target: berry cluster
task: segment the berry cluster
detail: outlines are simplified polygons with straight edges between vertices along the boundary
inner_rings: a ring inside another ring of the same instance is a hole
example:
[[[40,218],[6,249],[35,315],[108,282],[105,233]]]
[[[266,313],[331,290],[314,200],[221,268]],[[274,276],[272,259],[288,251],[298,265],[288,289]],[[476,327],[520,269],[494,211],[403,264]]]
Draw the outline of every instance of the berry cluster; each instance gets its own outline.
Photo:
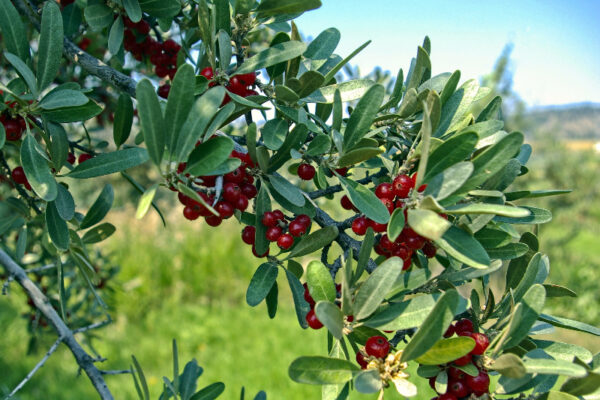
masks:
[[[227,89],[230,92],[243,97],[254,95],[258,95],[258,93],[253,89],[256,82],[256,73],[252,72],[252,73],[243,74],[232,76],[224,85]],[[204,76],[209,82],[209,87],[213,87],[220,84],[219,78],[215,76],[215,72],[212,67],[209,66],[201,70],[200,75]],[[226,94],[221,106],[225,105],[232,99]]]
[[[0,122],[3,126],[5,131],[7,141],[17,141],[21,139],[22,135],[26,128],[26,123],[24,119],[20,116],[13,117],[7,113],[2,113],[0,116]]]
[[[312,221],[309,215],[301,214],[292,219],[288,217],[280,210],[275,210],[271,211],[267,211],[262,215],[261,222],[267,228],[266,233],[267,240],[271,242],[276,242],[279,248],[283,250],[287,250],[291,248],[294,243],[294,238],[298,238],[304,235],[309,229]],[[261,255],[257,254],[255,247],[255,239],[256,231],[254,226],[246,226],[242,232],[242,238],[245,243],[253,246],[253,254],[257,257],[261,258],[269,254],[269,249],[265,254]]]
[[[440,400],[456,400],[466,398],[472,393],[477,397],[489,392],[490,377],[479,361],[489,344],[489,339],[486,334],[474,332],[473,322],[468,319],[462,319],[449,327],[444,336],[449,337],[455,334],[459,336],[468,336],[474,339],[476,345],[470,353],[457,359],[441,367],[446,369],[448,377],[448,384],[446,393],[441,394],[435,399]],[[473,377],[457,367],[464,367],[473,363],[477,368],[479,374]],[[431,387],[435,390],[435,385],[436,377],[432,377],[429,381]]]
[[[356,353],[356,362],[360,365],[362,369],[367,369],[370,361],[377,359],[384,360],[390,351],[391,345],[385,337],[381,336],[371,336],[366,342],[364,350],[361,350]]]
[[[250,173],[249,169],[254,167],[254,164],[248,155],[234,150],[229,157],[241,159],[242,163],[239,167],[223,176],[224,183],[222,192],[220,197],[214,206],[214,210],[219,214],[217,215],[213,214],[209,209],[199,202],[179,192],[178,197],[180,202],[184,205],[183,214],[186,219],[191,220],[195,220],[202,216],[209,226],[217,226],[221,224],[222,220],[227,219],[233,216],[235,210],[245,211],[249,203],[249,199],[256,197],[257,193],[257,189],[254,185],[254,178]],[[217,176],[209,176],[191,177],[186,173],[186,178],[191,178],[195,182],[200,181],[206,192],[212,191],[211,189],[215,187]],[[201,190],[196,191],[206,204],[213,205],[216,196],[208,194]],[[178,173],[182,174],[186,167],[186,163],[181,163],[178,168]]]
[[[382,224],[374,221],[363,216],[359,216],[352,222],[352,231],[356,234],[361,236],[366,234],[368,228],[370,227],[377,233],[385,233],[379,236],[375,249],[377,254],[386,258],[394,257],[398,257],[404,260],[404,270],[408,269],[411,265],[412,257],[416,251],[421,250],[426,257],[431,258],[435,256],[436,252],[436,247],[429,241],[417,233],[406,224],[399,236],[392,242],[386,233],[388,224]],[[412,177],[402,174],[396,177],[392,183],[387,182],[381,183],[376,187],[375,194],[386,207],[391,215],[397,208],[403,209],[406,221],[407,213],[406,202],[415,186],[416,180],[416,173]],[[341,199],[341,204],[344,209],[358,211],[349,198],[345,194]],[[426,185],[421,185],[417,191],[421,192],[425,189]]]

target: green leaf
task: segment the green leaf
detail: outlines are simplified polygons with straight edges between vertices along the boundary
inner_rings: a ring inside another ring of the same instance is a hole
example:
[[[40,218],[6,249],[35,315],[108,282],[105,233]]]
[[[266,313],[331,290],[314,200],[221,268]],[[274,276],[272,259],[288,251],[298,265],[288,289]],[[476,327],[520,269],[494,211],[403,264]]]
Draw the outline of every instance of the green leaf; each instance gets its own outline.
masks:
[[[261,135],[266,147],[272,150],[276,150],[280,148],[283,144],[285,140],[288,133],[288,124],[286,120],[278,118],[267,121],[261,130]]]
[[[505,193],[506,199],[507,201],[511,201],[523,198],[535,198],[567,194],[573,191],[569,189],[564,190],[538,190],[528,191],[528,190],[509,192]]]
[[[542,285],[536,284],[529,288],[521,300],[514,309],[511,320],[504,332],[497,347],[499,349],[507,349],[518,345],[527,335],[529,331],[539,316],[543,308],[545,301],[545,291]]]
[[[358,79],[326,86],[318,89],[302,100],[308,103],[314,103],[329,104],[334,103],[334,99],[336,91],[339,91],[340,97],[340,107],[342,102],[347,102],[359,99],[374,85],[374,81],[367,79]],[[338,124],[333,124],[334,129],[339,130],[341,119]]]
[[[308,46],[303,55],[306,58],[314,60],[322,60],[326,59],[333,54],[341,38],[340,32],[335,28],[328,28],[320,33]]]
[[[116,230],[115,226],[109,223],[103,223],[87,231],[83,236],[82,241],[87,244],[92,244],[100,242],[106,239],[112,235]]]
[[[38,48],[37,81],[39,92],[51,84],[58,72],[62,56],[63,44],[63,23],[61,13],[59,7],[56,2],[46,2],[43,8],[41,22],[40,38]]]
[[[390,216],[389,212],[385,206],[375,195],[375,194],[364,186],[350,179],[348,179],[336,174],[346,193],[354,205],[369,218],[379,223],[388,223]]]
[[[530,215],[526,217],[516,218],[505,217],[499,216],[494,218],[494,221],[507,223],[512,224],[542,224],[551,221],[552,215],[550,211],[545,209],[535,207],[527,206],[520,207],[529,210]]]
[[[55,200],[55,205],[57,209],[58,213],[62,219],[66,221],[70,221],[74,217],[75,211],[75,205],[73,197],[65,186],[58,184],[57,187],[57,196]]]
[[[491,248],[485,249],[491,259],[496,259],[505,260],[514,259],[522,256],[528,252],[529,248],[526,244],[522,243],[510,243],[503,246],[495,248]]]
[[[307,155],[312,156],[317,156],[322,155],[328,152],[331,148],[332,142],[329,136],[324,134],[317,134],[309,143],[306,152]]]
[[[357,266],[351,280],[353,284],[357,282],[361,277],[368,264],[370,257],[374,244],[374,233],[373,229],[369,226],[363,240],[360,249],[358,257]]]
[[[199,391],[190,398],[190,400],[213,400],[222,394],[225,390],[225,384],[221,382],[216,382],[208,386],[207,386]]]
[[[285,197],[288,201],[297,206],[300,207],[304,206],[305,202],[305,198],[302,191],[296,186],[292,184],[284,178],[280,176],[274,175],[269,176],[269,180],[273,187],[281,196]]]
[[[275,282],[278,274],[278,267],[270,263],[263,263],[258,268],[254,274],[248,287],[246,294],[246,300],[247,304],[253,307],[261,303],[263,299],[267,296]]]
[[[235,71],[235,75],[253,72],[297,57],[304,53],[307,47],[307,44],[297,41],[289,41],[274,45],[250,58],[246,59],[242,65]]]
[[[42,116],[47,119],[54,122],[63,123],[85,121],[98,115],[103,111],[103,108],[92,100],[90,100],[85,104],[80,106],[60,108],[51,110],[45,110],[42,112]]]
[[[480,268],[484,269],[488,267],[490,263],[489,257],[485,250],[477,240],[463,230],[455,226],[451,226],[440,239],[435,241],[436,244],[449,255],[457,260],[466,264],[474,268]]]
[[[346,64],[366,47],[372,42],[369,40],[364,43],[355,50],[348,56],[334,66],[325,76],[325,80],[324,81],[327,85],[335,76]]]
[[[545,284],[543,285],[546,291],[546,297],[577,297],[577,294],[573,291],[568,288],[559,285],[551,284]]]
[[[109,52],[113,55],[117,55],[120,49],[123,42],[124,36],[124,26],[123,21],[120,15],[113,23],[110,30],[108,40],[108,48]]]
[[[34,75],[30,68],[17,56],[13,54],[8,52],[4,52],[4,56],[15,69],[19,75],[27,85],[34,97],[37,97],[38,93],[37,91],[36,80]]]
[[[103,189],[81,222],[80,229],[85,229],[90,227],[101,221],[106,215],[110,209],[113,203],[114,199],[114,192],[112,186],[108,183]]]
[[[138,0],[122,0],[123,4],[124,7],[127,15],[132,22],[138,22],[140,21],[142,17],[142,13],[140,5]]]
[[[404,228],[406,223],[404,214],[404,210],[401,208],[396,208],[392,214],[389,222],[387,228],[387,234],[390,241],[394,242],[398,237]]]
[[[577,345],[566,343],[543,340],[533,340],[537,348],[542,350],[555,359],[558,359],[571,362],[573,361],[575,357],[586,363],[590,363],[593,359],[592,353],[587,349]]]
[[[216,28],[218,29],[217,38],[218,43],[219,47],[219,60],[222,70],[227,70],[231,61],[232,55],[231,38],[225,30]],[[229,14],[227,14],[227,25],[229,29]],[[225,4],[226,2],[228,8],[228,1],[221,1],[220,4]]]
[[[355,298],[353,307],[355,319],[360,320],[368,317],[379,307],[390,291],[399,275],[402,273],[403,261],[395,256],[381,263],[361,286]]]
[[[49,137],[49,143],[47,143],[47,149],[49,152],[54,169],[58,171],[66,163],[69,151],[69,143],[66,131],[62,125],[46,121],[44,121],[44,127]]]
[[[465,115],[469,110],[479,91],[479,85],[476,80],[472,79],[472,80],[467,81],[446,100],[445,99],[447,95],[445,89],[441,96],[441,101],[443,105],[440,123],[433,137],[442,137],[447,133],[452,132],[452,128],[463,119]],[[455,84],[454,80],[452,83]]]
[[[475,268],[471,267],[463,268],[457,271],[447,272],[451,269],[447,269],[443,276],[445,280],[452,282],[457,282],[468,281],[484,276],[489,275],[494,272],[500,269],[503,265],[501,261],[497,260],[491,262],[490,266],[486,268]]]
[[[85,105],[90,100],[81,92],[76,90],[64,89],[62,90],[54,90],[48,93],[39,103],[39,107],[45,110],[74,107]]]
[[[301,13],[321,7],[321,0],[262,0],[255,11],[258,13],[260,18],[277,15],[286,14],[292,14]]]
[[[304,298],[304,288],[300,281],[293,273],[286,269],[286,275],[292,294],[294,302],[296,314],[299,323],[302,328],[306,329],[308,326],[306,319],[306,315],[310,310],[310,306]]]
[[[422,209],[408,209],[408,224],[415,232],[424,237],[431,240],[439,240],[450,227],[451,223],[449,222],[434,211]]]
[[[334,281],[328,268],[324,264],[317,260],[313,260],[308,265],[306,271],[306,278],[309,292],[315,302],[324,301],[334,302],[336,297],[336,290]]]
[[[80,164],[71,171],[67,176],[71,178],[80,179],[86,179],[110,174],[122,171],[142,164],[149,160],[147,150],[141,148],[133,147],[108,153],[102,153]]]
[[[342,311],[334,304],[328,301],[318,301],[315,307],[315,311],[316,315],[319,320],[337,340],[342,340],[343,336],[343,328],[344,324]]]
[[[10,0],[0,0],[0,29],[2,30],[3,42],[6,47],[7,52],[17,55],[21,59],[26,61],[29,57],[29,45],[25,27],[18,12],[17,11]]]
[[[84,10],[84,14],[86,21],[93,31],[99,31],[109,26],[113,21],[113,12],[111,8],[103,4],[93,4],[87,6]]]
[[[140,198],[138,204],[136,212],[136,219],[142,219],[147,213],[151,206],[155,196],[158,188],[158,184],[156,183],[147,189]]]
[[[41,198],[46,201],[53,201],[57,196],[57,183],[48,166],[46,158],[41,154],[45,154],[45,152],[36,141],[31,134],[27,134],[22,144],[20,152],[21,163],[23,167],[26,176],[34,192]]]
[[[171,19],[179,13],[181,9],[181,3],[177,0],[138,0],[142,10],[152,16],[159,18]]]
[[[378,370],[374,369],[370,369],[368,370],[362,371],[357,374],[354,379],[354,387],[358,392],[367,394],[374,393],[382,389],[382,381]]]
[[[587,377],[576,379],[578,378],[572,378],[568,380],[562,385],[561,390],[575,396],[584,396],[596,392],[600,386],[600,374],[590,372]]]
[[[121,93],[118,99],[117,106],[114,116],[113,133],[114,141],[117,147],[119,147],[126,142],[130,134],[133,121],[133,104],[130,96],[124,93]]]
[[[428,54],[426,50],[419,46],[418,49],[415,65],[409,72],[408,76],[407,89],[415,88],[420,85],[424,75],[428,69],[431,73],[431,62]]]
[[[459,295],[453,288],[444,293],[440,298],[433,309],[419,328],[405,348],[400,361],[404,362],[409,361],[417,358],[423,355],[441,339],[452,321],[459,304]]]
[[[5,143],[6,139],[6,134],[5,129],[3,124],[0,124],[0,150],[2,149]]]
[[[338,160],[338,167],[348,167],[371,159],[383,153],[385,151],[379,148],[373,147],[359,147],[361,148],[356,148],[342,155]]]
[[[173,81],[171,89],[169,93],[165,114],[167,117],[164,122],[166,131],[166,142],[168,150],[172,153],[176,151],[179,136],[182,132],[182,128],[189,115],[194,103],[195,78],[193,66],[184,63],[177,71]]]
[[[321,249],[332,242],[338,236],[339,232],[337,226],[328,226],[306,236],[298,243],[294,247],[287,258],[300,257]]]
[[[596,336],[600,336],[600,328],[581,322],[565,318],[550,315],[546,314],[541,314],[538,320],[546,322],[554,326],[567,329],[572,330],[588,333]]]
[[[519,379],[525,376],[526,372],[525,367],[522,360],[517,356],[511,353],[505,353],[493,361],[490,367],[490,369],[497,371],[508,378]]]
[[[431,196],[440,201],[450,196],[460,189],[473,173],[474,168],[472,162],[464,161],[453,165],[444,170],[432,178],[427,185],[422,195]]]
[[[562,375],[572,377],[583,377],[587,375],[587,371],[583,366],[575,364],[571,362],[562,360],[540,359],[529,358],[525,357],[523,361],[527,373],[533,374],[552,375]]]
[[[165,123],[157,95],[154,88],[148,79],[143,79],[138,83],[136,88],[138,112],[144,139],[151,160],[158,166],[162,160],[165,144]]]
[[[256,217],[255,226],[256,230],[255,239],[255,249],[258,254],[263,254],[269,249],[269,242],[266,238],[266,233],[267,227],[261,223],[264,213],[271,210],[271,203],[269,195],[265,185],[261,185],[255,202],[256,212]]]
[[[459,336],[439,340],[424,354],[415,360],[421,364],[428,365],[436,365],[448,363],[457,359],[469,353],[475,346],[475,342],[471,337],[465,336]]]
[[[350,150],[364,137],[374,120],[384,98],[385,90],[382,85],[372,85],[359,101],[349,119],[344,135],[343,145],[345,150]]]
[[[370,318],[363,322],[366,326],[383,330],[397,330],[414,328],[418,327],[424,322],[431,310],[435,307],[437,299],[441,296],[437,294],[430,294],[426,295],[420,295],[405,301],[398,303],[391,303],[378,309]]]
[[[289,103],[293,103],[297,102],[300,98],[296,92],[290,88],[284,85],[275,85],[275,96],[278,101]],[[267,121],[267,123],[269,122],[271,121]],[[286,126],[287,129],[287,123]]]
[[[445,209],[448,213],[455,214],[490,214],[516,218],[522,218],[530,215],[530,211],[525,208],[511,206],[498,204],[478,203],[470,203],[468,204],[463,204],[447,207]]]
[[[352,379],[353,373],[359,371],[359,367],[347,360],[317,356],[307,356],[298,358],[291,363],[288,371],[290,378],[296,382],[301,383],[322,385],[323,384],[335,384],[344,383]]]
[[[45,216],[46,224],[50,238],[52,242],[59,251],[66,251],[69,247],[69,232],[67,224],[60,216],[57,209],[54,201],[50,201],[47,205]]]
[[[277,311],[278,303],[278,286],[276,281],[275,281],[265,299],[267,305],[267,309],[269,317],[272,319],[275,317]]]
[[[206,141],[198,145],[191,153],[188,160],[186,172],[196,176],[205,176],[216,169],[220,165],[228,159],[234,147],[234,143],[229,137],[217,136]]]

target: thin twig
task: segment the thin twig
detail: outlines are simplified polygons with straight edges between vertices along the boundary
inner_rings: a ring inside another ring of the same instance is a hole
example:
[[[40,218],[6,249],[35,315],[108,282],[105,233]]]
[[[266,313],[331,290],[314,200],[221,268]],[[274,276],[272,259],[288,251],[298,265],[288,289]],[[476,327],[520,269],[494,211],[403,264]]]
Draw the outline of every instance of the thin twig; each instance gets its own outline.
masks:
[[[28,269],[25,270],[26,273],[37,273],[51,269],[53,269],[57,266],[54,264],[49,264],[47,265],[46,265],[34,268]]]

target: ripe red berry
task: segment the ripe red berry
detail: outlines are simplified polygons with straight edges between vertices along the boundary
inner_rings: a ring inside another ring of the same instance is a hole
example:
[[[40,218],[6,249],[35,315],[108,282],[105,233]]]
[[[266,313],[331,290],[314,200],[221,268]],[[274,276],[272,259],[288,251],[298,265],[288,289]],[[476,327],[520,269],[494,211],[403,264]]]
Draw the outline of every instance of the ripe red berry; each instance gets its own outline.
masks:
[[[158,95],[163,98],[168,98],[171,86],[169,84],[165,84],[161,86],[160,86],[158,90]]]
[[[490,380],[489,375],[484,371],[480,371],[478,375],[474,377],[472,376],[466,376],[466,383],[470,389],[474,392],[479,395],[488,392],[489,388]]]
[[[451,337],[455,333],[455,329],[454,325],[450,325],[444,334],[444,337],[447,338]]]
[[[72,153],[68,153],[67,160],[68,163],[72,165],[76,162],[76,158],[74,154]]]
[[[294,241],[294,240],[291,234],[285,233],[280,236],[277,241],[277,245],[283,250],[287,250],[288,249],[293,245]]]
[[[356,353],[356,360],[359,365],[360,365],[361,369],[366,369],[368,364],[368,363],[363,354],[360,351]]]
[[[278,226],[275,226],[268,228],[266,232],[266,236],[267,240],[272,241],[277,241],[282,234],[282,229]]]
[[[407,175],[398,175],[394,180],[392,184],[395,195],[401,198],[407,198],[410,191],[414,186],[414,183],[411,178]]]
[[[474,330],[474,326],[472,321],[468,319],[464,318],[462,319],[461,319],[455,323],[455,330],[457,333],[462,332],[473,332]]]
[[[245,177],[245,173],[244,169],[240,166],[231,172],[227,174],[224,175],[224,181],[227,182],[231,182],[241,184]]]
[[[368,227],[368,223],[366,218],[361,216],[361,217],[356,218],[352,223],[352,229],[355,234],[360,235],[365,235]]]
[[[272,211],[277,220],[284,221],[285,219],[285,217],[282,211],[277,209]]]
[[[239,198],[241,194],[241,189],[238,184],[231,182],[227,182],[223,187],[223,199],[232,204],[235,204]]]
[[[236,202],[234,203],[234,207],[239,210],[241,211],[245,211],[247,208],[249,203],[248,199],[244,194],[240,195]]]
[[[306,181],[313,179],[314,176],[316,172],[315,168],[312,165],[305,163],[299,165],[298,170],[298,176],[303,180],[308,180]]]
[[[242,96],[244,95],[246,91],[246,87],[243,82],[241,82],[237,76],[232,76],[229,80],[227,89],[231,92],[236,94]]]
[[[454,395],[458,398],[464,397],[468,395],[470,391],[464,381],[458,380],[459,381],[454,381],[449,383],[448,389],[449,393],[453,394]]]
[[[393,200],[392,200],[388,198],[382,198],[381,201],[387,209],[390,214],[393,213],[394,209],[396,208]]]
[[[456,396],[454,394],[448,393],[444,393],[446,394],[441,394],[438,398],[437,396],[437,400],[458,400]]]
[[[17,120],[9,119],[3,123],[6,135],[6,141],[17,141],[21,138],[23,130],[21,126]]]
[[[11,171],[11,176],[14,182],[18,184],[24,184],[22,185],[28,184],[28,180],[25,175],[23,167],[19,166],[15,168]]]
[[[368,226],[370,226],[375,232],[380,233],[385,232],[387,229],[387,224],[381,224],[369,219],[368,222]]]
[[[341,206],[345,209],[348,210],[353,210],[354,208],[354,206],[351,201],[346,194],[340,199]]]
[[[93,158],[93,156],[89,154],[85,153],[82,153],[78,158],[78,163],[80,164],[92,158]]]
[[[390,350],[390,344],[385,337],[381,336],[371,336],[367,341],[365,345],[365,350],[368,355],[373,356],[379,358],[385,358]]]
[[[222,219],[227,219],[234,215],[234,208],[230,203],[223,201],[221,201],[216,204],[215,209],[219,214]]]
[[[263,215],[263,216],[261,220],[262,224],[267,227],[272,227],[276,225],[278,219],[277,219],[275,214],[271,211],[266,211]]]
[[[422,250],[424,254],[427,258],[431,258],[435,257],[437,250],[437,249],[430,241],[426,242],[422,249]]]
[[[307,227],[309,226],[311,222],[311,218],[308,215],[304,214],[300,214],[294,219]]]
[[[246,226],[242,231],[242,238],[243,242],[250,245],[254,245],[255,241],[255,238],[256,230],[254,226]]]
[[[425,245],[426,239],[420,236],[411,236],[407,238],[406,238],[405,242],[407,246],[414,250],[418,250],[422,248]]]
[[[222,218],[211,214],[211,215],[206,217],[205,219],[207,224],[210,226],[215,227],[221,224],[222,220]]]
[[[391,252],[393,256],[398,257],[405,261],[406,260],[410,259],[412,255],[412,251],[403,243],[399,243],[393,245],[392,252]]]
[[[207,78],[209,81],[213,79],[214,75],[214,71],[213,71],[212,67],[208,66],[210,67],[206,67],[200,71],[200,75],[201,75]]]
[[[300,237],[304,235],[307,229],[307,226],[296,220],[295,220],[290,223],[288,227],[289,231],[290,234],[296,237]]]
[[[188,205],[184,207],[183,212],[184,217],[189,220],[196,220],[200,215],[198,211],[193,207]]]
[[[253,72],[251,73],[236,75],[236,77],[246,86],[251,86],[255,84],[256,80],[256,74],[257,73]]]
[[[342,168],[335,169],[335,172],[342,176],[346,176],[348,171],[348,168],[346,167]]]
[[[311,308],[314,308],[315,302],[311,295],[310,294],[307,283],[305,283],[303,284],[304,290],[304,297],[305,301],[309,304]]]
[[[245,183],[241,185],[241,190],[243,195],[244,195],[249,199],[256,197],[257,193],[258,193],[256,187],[251,184]]]
[[[312,309],[307,313],[306,318],[306,320],[308,324],[311,328],[316,330],[322,328],[323,324],[319,321],[315,313],[314,309]]]
[[[470,335],[475,341],[475,346],[471,352],[472,355],[482,355],[485,351],[489,345],[489,339],[486,334],[480,333],[473,333]]]
[[[448,372],[449,377],[453,380],[461,380],[465,378],[466,376],[465,372],[457,368],[453,367],[449,367],[447,372]]]
[[[269,252],[269,248],[267,248],[267,250],[262,255],[258,254],[256,250],[255,245],[253,245],[252,248],[253,255],[258,258],[263,258],[267,256],[268,256]]]
[[[464,366],[469,364],[470,363],[471,363],[472,358],[470,354],[468,354],[464,356],[457,359],[453,361],[454,364],[458,366]]]
[[[165,51],[168,52],[172,53],[176,53],[180,50],[181,46],[171,39],[169,39],[164,42],[162,46]]]
[[[393,249],[394,245],[393,242],[390,241],[388,236],[386,234],[382,236],[379,242],[380,246],[384,249],[388,251],[394,250]]]
[[[411,267],[412,263],[412,259],[410,256],[408,259],[404,260],[403,268],[403,272],[405,270],[407,270]]]
[[[390,198],[392,201],[395,196],[393,188],[391,183],[390,183],[385,182],[378,185],[375,191],[376,196],[381,199],[386,198]]]

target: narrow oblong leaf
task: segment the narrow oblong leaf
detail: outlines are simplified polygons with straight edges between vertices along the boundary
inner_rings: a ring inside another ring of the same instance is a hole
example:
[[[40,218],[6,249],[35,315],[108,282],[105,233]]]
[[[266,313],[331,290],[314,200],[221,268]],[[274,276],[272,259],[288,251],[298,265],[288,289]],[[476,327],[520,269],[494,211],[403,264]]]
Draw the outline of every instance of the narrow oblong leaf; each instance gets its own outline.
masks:
[[[346,193],[354,205],[369,218],[379,223],[387,223],[390,217],[389,211],[381,201],[376,197],[374,193],[369,190],[364,186],[350,179],[337,175]]]
[[[123,5],[125,9],[127,15],[132,22],[138,22],[140,21],[142,17],[142,13],[140,5],[138,0],[123,0]]]
[[[65,251],[69,248],[69,242],[70,240],[68,227],[66,221],[60,217],[54,201],[50,201],[47,205],[45,216],[46,225],[51,240],[58,250]]]
[[[121,93],[118,99],[117,108],[114,115],[113,134],[113,138],[117,148],[127,141],[130,134],[133,121],[133,103],[130,96],[124,93]]]
[[[160,165],[164,153],[165,141],[165,124],[162,112],[156,92],[149,80],[143,79],[137,85],[136,92],[138,103],[138,111],[144,139],[150,158],[156,165]]]
[[[281,196],[285,197],[288,201],[299,207],[303,207],[306,201],[303,192],[299,188],[288,181],[284,178],[280,176],[276,175],[270,175],[269,180],[274,190],[278,192]]]
[[[332,335],[334,337],[340,341],[343,337],[343,314],[341,310],[335,304],[328,301],[318,301],[315,307],[315,312],[319,320],[328,330]]]
[[[270,263],[262,263],[255,272],[248,287],[246,294],[246,298],[247,304],[253,307],[261,303],[263,299],[267,296],[275,282],[278,274],[278,267]]]
[[[475,346],[475,341],[473,338],[466,336],[459,336],[440,340],[424,354],[415,360],[421,364],[428,365],[438,365],[447,363],[455,360],[469,353]]]
[[[0,0],[0,28],[2,31],[4,45],[7,51],[16,55],[23,60],[27,60],[29,56],[29,45],[25,28],[19,14],[10,0]]]
[[[114,191],[111,185],[107,184],[103,189],[81,222],[80,227],[81,229],[85,229],[94,225],[102,220],[106,215],[112,206],[114,199]]]
[[[447,220],[443,218],[437,213],[431,210],[409,209],[408,212],[408,224],[415,232],[424,237],[431,240],[439,240],[450,227],[452,225]]]
[[[444,234],[441,238],[434,242],[449,255],[458,260],[474,268],[487,268],[490,263],[490,259],[485,250],[477,240],[463,230],[452,225]]]
[[[194,68],[189,64],[183,64],[178,69],[169,92],[165,114],[168,118],[165,119],[166,138],[165,139],[168,151],[172,153],[176,151],[177,143],[179,140],[178,135],[182,134],[182,128],[194,104],[194,99],[195,81]]]
[[[503,375],[509,378],[518,379],[522,378],[526,373],[525,367],[522,360],[514,354],[510,353],[505,353],[493,361],[490,367],[490,369],[497,371]]]
[[[123,42],[124,36],[124,25],[123,20],[120,15],[112,24],[111,28],[109,32],[108,43],[108,50],[112,55],[116,55],[119,51]]]
[[[128,149],[118,150],[113,152],[100,154],[80,164],[71,171],[67,176],[71,178],[82,179],[87,179],[123,171],[142,164],[149,160],[148,152],[144,148],[133,147]]]
[[[308,46],[303,55],[306,58],[316,60],[320,60],[327,59],[335,50],[341,38],[340,32],[335,28],[328,28],[320,33]]]
[[[306,271],[306,278],[309,291],[315,302],[324,301],[334,302],[336,297],[336,290],[334,281],[329,271],[325,265],[319,261],[313,260],[308,265]]]
[[[415,328],[420,326],[425,320],[431,310],[435,307],[436,303],[440,296],[437,294],[421,295],[399,303],[391,303],[380,308],[370,317],[364,323],[366,326],[383,330],[397,330]]]
[[[361,286],[355,298],[353,307],[355,319],[360,320],[370,316],[380,305],[390,291],[399,275],[402,273],[403,261],[397,257],[393,257],[381,263]]]
[[[338,236],[339,232],[337,226],[328,226],[306,236],[293,248],[288,257],[289,258],[304,256],[320,249],[331,243]]]
[[[103,223],[96,226],[89,230],[83,235],[82,239],[83,243],[90,244],[101,242],[111,236],[116,230],[115,226],[109,223]]]
[[[158,188],[158,184],[154,184],[145,191],[140,198],[136,212],[136,219],[142,219],[146,214],[150,208],[156,194]]]
[[[55,200],[55,203],[58,213],[64,221],[70,221],[74,217],[75,211],[75,205],[74,200],[68,189],[64,185],[58,184],[57,187],[57,196]]]
[[[47,201],[53,201],[57,195],[57,183],[48,166],[47,160],[41,155],[45,153],[31,134],[27,134],[22,144],[20,154],[21,162],[26,176],[34,192],[41,198]]]
[[[221,382],[216,382],[208,386],[207,386],[199,391],[190,398],[190,400],[213,400],[220,396],[225,390],[225,384]]]
[[[359,367],[347,360],[318,356],[307,356],[298,358],[291,363],[288,372],[291,379],[298,383],[315,384],[321,385],[324,384],[335,384],[344,383],[352,379],[353,373],[360,370]]]
[[[307,46],[306,44],[298,41],[288,41],[282,43],[276,44],[245,60],[243,64],[235,71],[234,75],[249,73],[284,62],[299,56],[306,50]]]
[[[362,97],[356,106],[351,115],[344,134],[343,145],[345,151],[352,149],[364,136],[373,122],[381,104],[386,90],[380,85],[372,85]]]
[[[286,269],[286,275],[292,294],[294,302],[296,314],[299,324],[305,330],[308,326],[306,319],[306,315],[310,310],[310,306],[304,298],[304,288],[302,284],[299,280],[293,273]]]
[[[27,85],[33,95],[37,97],[38,93],[37,90],[36,79],[33,73],[29,67],[17,56],[13,54],[8,52],[4,52],[3,55],[15,69],[19,75]]]
[[[206,141],[200,144],[193,150],[188,159],[186,172],[194,175],[195,176],[203,176],[215,170],[220,165],[228,159],[234,147],[234,143],[230,138],[222,136],[217,136]]]
[[[262,0],[256,10],[256,12],[259,13],[260,17],[264,17],[282,14],[291,14],[300,13],[317,8],[321,6],[321,0]]]

